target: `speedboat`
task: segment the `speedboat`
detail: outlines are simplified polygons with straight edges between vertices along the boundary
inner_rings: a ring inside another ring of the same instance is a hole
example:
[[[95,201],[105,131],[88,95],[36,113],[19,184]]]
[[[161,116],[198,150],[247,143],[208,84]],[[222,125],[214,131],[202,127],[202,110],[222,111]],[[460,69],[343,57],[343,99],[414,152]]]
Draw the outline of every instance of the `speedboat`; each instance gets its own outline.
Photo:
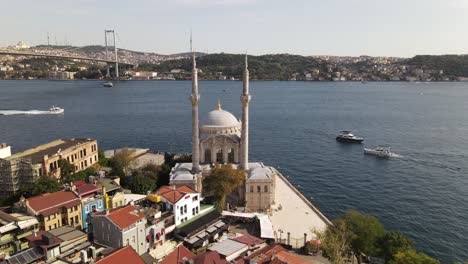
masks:
[[[376,156],[384,158],[398,157],[400,156],[390,151],[390,147],[380,146],[378,146],[374,148],[364,148],[364,153],[367,154]]]
[[[342,131],[337,135],[336,140],[341,142],[356,143],[360,143],[364,140],[362,137],[358,137],[354,135],[351,131]]]
[[[105,87],[113,87],[113,83],[111,82],[106,82],[102,85]]]
[[[64,109],[59,107],[53,106],[47,111],[51,114],[59,114],[64,113]]]

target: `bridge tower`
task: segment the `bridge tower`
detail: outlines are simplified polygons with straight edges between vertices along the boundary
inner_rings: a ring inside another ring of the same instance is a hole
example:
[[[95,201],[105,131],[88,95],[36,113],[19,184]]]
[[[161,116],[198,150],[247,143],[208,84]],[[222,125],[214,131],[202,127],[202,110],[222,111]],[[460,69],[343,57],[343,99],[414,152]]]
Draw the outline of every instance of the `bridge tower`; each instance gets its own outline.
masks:
[[[105,43],[106,55],[106,59],[110,59],[108,57],[109,47],[109,43],[108,39],[109,35],[112,35],[112,45],[114,49],[115,57],[115,76],[118,80],[119,76],[118,58],[118,54],[116,42],[116,35],[115,30],[105,30]],[[110,77],[109,64],[107,64],[107,73],[106,75],[108,79]]]

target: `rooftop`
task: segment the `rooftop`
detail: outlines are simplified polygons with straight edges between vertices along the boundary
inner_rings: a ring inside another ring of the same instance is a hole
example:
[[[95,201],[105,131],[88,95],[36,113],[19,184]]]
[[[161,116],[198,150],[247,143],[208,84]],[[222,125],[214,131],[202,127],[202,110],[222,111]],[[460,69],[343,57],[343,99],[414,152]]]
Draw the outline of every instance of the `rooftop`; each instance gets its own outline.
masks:
[[[64,226],[51,230],[47,232],[63,240],[64,241],[69,241],[74,240],[78,238],[86,237],[88,235],[82,231],[76,229],[70,226]]]
[[[245,244],[234,240],[228,239],[222,241],[215,244],[209,248],[209,250],[218,252],[220,254],[226,257],[228,257],[234,254],[239,254],[237,253],[244,251],[245,253],[248,249],[248,246]]]
[[[139,220],[145,218],[145,215],[138,210],[135,206],[129,205],[125,207],[121,207],[109,210],[109,213],[106,215],[107,211],[98,212],[94,214],[97,215],[105,215],[109,218],[111,222],[112,222],[121,229],[127,228],[129,226],[133,224]]]
[[[201,253],[200,253],[196,255],[193,259],[193,263],[196,264],[226,264],[228,263],[226,260],[222,259],[219,253],[215,251],[209,251]]]
[[[40,214],[46,216],[59,211],[61,207],[69,208],[82,204],[79,198],[74,192],[70,191],[58,191],[53,193],[47,193],[27,199],[28,204],[30,208],[34,211],[36,215]]]
[[[135,264],[145,264],[145,263],[141,257],[135,252],[131,246],[126,246],[113,252],[102,259],[98,260],[95,264],[126,264],[130,263]]]
[[[196,193],[195,191],[190,188],[186,186],[180,186],[175,188],[170,186],[163,186],[156,191],[155,195],[160,195],[173,204],[175,204],[187,194],[192,193]]]
[[[185,264],[187,259],[192,259],[195,255],[184,246],[180,245],[175,249],[162,260],[159,264]]]
[[[86,184],[82,184],[78,186],[77,186],[76,190],[81,197],[86,196],[94,193],[100,191],[100,187],[99,189],[96,185],[92,184],[84,183]]]
[[[251,247],[265,243],[265,241],[261,239],[256,237],[249,234],[247,234],[237,237],[231,239],[233,240],[247,245],[250,247]]]
[[[32,163],[39,163],[43,161],[43,156],[45,155],[52,156],[60,152],[64,152],[70,148],[76,147],[82,144],[94,141],[93,139],[59,139],[48,143],[32,148],[26,150],[15,154],[6,158],[8,160],[16,159],[20,158],[25,159],[30,159]]]

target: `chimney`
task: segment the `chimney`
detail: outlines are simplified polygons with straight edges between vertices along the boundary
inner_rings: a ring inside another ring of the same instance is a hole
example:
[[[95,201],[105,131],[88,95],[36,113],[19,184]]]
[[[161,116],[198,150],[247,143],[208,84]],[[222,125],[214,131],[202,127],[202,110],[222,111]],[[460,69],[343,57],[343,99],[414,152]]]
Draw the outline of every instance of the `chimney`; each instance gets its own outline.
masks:
[[[87,252],[85,250],[81,250],[80,252],[81,262],[84,263],[88,263],[88,259]]]

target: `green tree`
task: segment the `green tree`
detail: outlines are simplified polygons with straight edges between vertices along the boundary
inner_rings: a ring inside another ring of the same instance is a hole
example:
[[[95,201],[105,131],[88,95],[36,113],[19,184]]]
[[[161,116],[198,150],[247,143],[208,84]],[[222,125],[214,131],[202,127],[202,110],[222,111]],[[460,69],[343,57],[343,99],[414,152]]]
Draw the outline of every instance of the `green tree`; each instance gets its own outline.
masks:
[[[365,253],[366,255],[375,256],[379,254],[379,249],[377,243],[381,238],[384,234],[384,227],[376,217],[370,215],[362,214],[356,211],[353,210],[346,212],[342,219],[347,223],[352,234],[351,239],[351,248],[357,258],[359,264],[361,261],[360,255]]]
[[[109,161],[109,165],[115,173],[113,174],[121,177],[124,176],[128,176],[130,173],[130,168],[133,160],[135,156],[135,151],[131,150],[127,148],[125,148],[114,154],[116,155],[114,155]],[[123,173],[123,175],[117,174],[118,173]]]
[[[231,164],[226,164],[222,165],[218,165],[212,170],[212,174],[207,177],[206,178],[203,183],[206,193],[212,197],[215,205],[218,210],[221,211],[224,209],[226,201],[226,196],[240,186],[243,182],[245,178],[245,172],[241,170],[234,169]]]
[[[154,191],[156,188],[156,180],[154,180],[150,178],[143,175],[139,175],[131,177],[130,190],[131,188],[132,193],[141,194],[147,194],[148,191]]]
[[[413,250],[406,250],[408,251],[399,252],[394,255],[394,259],[388,262],[390,264],[440,264],[440,261],[432,258],[422,253],[419,253]]]
[[[319,234],[319,239],[320,238],[322,242],[321,247],[324,251],[324,253],[330,260],[331,264],[340,264],[344,262],[351,254],[351,238],[352,234],[347,222],[340,218],[334,220],[332,225],[328,226],[324,233]]]
[[[48,177],[44,176],[41,176],[35,183],[35,184],[26,188],[25,192],[31,194],[28,196],[36,196],[45,193],[49,192],[54,192],[58,191],[63,187],[53,178]]]
[[[62,159],[58,161],[59,169],[60,167],[60,173],[61,179],[63,182],[65,178],[66,180],[70,175],[74,173],[75,169],[74,165],[71,164],[68,160]]]
[[[98,162],[100,166],[105,167],[109,166],[109,159],[105,157],[104,151],[102,150],[98,150],[98,157],[99,161]]]
[[[394,256],[399,252],[405,252],[413,249],[413,242],[411,239],[399,232],[391,231],[393,232],[386,232],[384,236],[380,239],[379,243],[380,252],[380,256],[384,258],[387,262],[393,259]]]

